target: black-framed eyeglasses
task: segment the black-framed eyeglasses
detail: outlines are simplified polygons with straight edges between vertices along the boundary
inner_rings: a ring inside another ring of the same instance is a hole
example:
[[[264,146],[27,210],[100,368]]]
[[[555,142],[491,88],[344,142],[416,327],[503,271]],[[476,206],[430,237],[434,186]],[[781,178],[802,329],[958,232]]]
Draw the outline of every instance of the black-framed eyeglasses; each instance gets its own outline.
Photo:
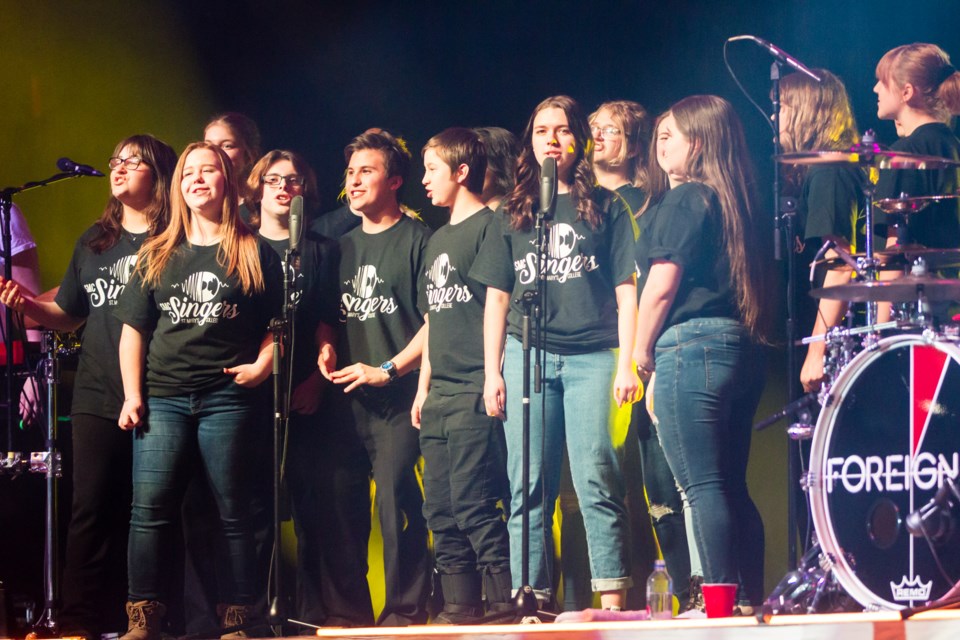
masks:
[[[108,165],[111,170],[118,168],[122,164],[127,170],[134,170],[138,168],[143,161],[141,157],[133,155],[126,158],[122,158],[117,156],[109,158]]]
[[[602,133],[604,137],[611,138],[618,137],[624,133],[621,129],[611,126],[604,127],[594,126],[590,126],[591,134],[595,137]]]
[[[294,186],[304,186],[304,177],[297,174],[292,174],[284,176],[277,174],[265,174],[261,179],[262,183],[272,186],[279,186],[284,182],[289,185]]]

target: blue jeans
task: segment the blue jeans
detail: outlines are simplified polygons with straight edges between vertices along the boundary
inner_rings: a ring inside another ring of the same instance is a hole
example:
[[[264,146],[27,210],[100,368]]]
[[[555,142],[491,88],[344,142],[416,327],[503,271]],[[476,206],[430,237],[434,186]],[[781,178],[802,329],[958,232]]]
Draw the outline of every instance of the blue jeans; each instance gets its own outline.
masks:
[[[221,388],[171,397],[149,397],[146,424],[135,432],[133,455],[133,502],[128,554],[129,596],[130,601],[162,600],[170,578],[169,570],[173,564],[173,544],[180,531],[177,525],[187,484],[198,466],[207,478],[219,513],[228,563],[232,575],[221,588],[221,596],[227,604],[251,604],[258,596],[256,559],[251,504],[253,493],[252,480],[258,476],[251,469],[258,459],[254,430],[265,426],[256,422],[255,393],[232,382]]]
[[[654,395],[654,411],[659,422],[658,430],[664,453],[673,473],[687,497],[693,514],[693,531],[707,583],[740,583],[744,600],[755,605],[762,603],[764,539],[762,520],[748,492],[746,473],[754,415],[763,389],[764,371],[762,351],[751,340],[746,329],[735,320],[726,318],[704,318],[688,321],[668,328],[657,342],[655,352],[656,377]]]
[[[610,435],[612,387],[617,365],[613,349],[577,355],[547,354],[542,386],[543,396],[534,394],[531,381],[530,414],[530,489],[528,494],[530,518],[530,544],[529,582],[536,591],[552,592],[553,537],[552,522],[559,486],[563,448],[567,448],[573,483],[584,518],[592,578],[590,587],[595,591],[609,591],[629,588],[632,584],[627,548],[629,526],[624,503],[625,490],[619,461]],[[507,464],[511,495],[509,529],[513,583],[515,588],[522,586],[522,528],[521,523],[523,488],[522,463],[522,347],[518,340],[508,336],[505,349],[504,377],[507,390],[507,420],[504,424],[507,443]],[[541,401],[545,401],[546,417],[542,418]]]

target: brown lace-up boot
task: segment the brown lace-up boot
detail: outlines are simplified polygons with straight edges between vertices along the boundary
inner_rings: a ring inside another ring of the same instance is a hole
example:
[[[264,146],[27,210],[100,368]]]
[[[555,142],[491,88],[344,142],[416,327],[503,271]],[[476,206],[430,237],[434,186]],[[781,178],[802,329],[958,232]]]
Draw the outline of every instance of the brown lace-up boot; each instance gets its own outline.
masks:
[[[144,600],[125,604],[128,617],[128,629],[126,634],[122,636],[119,640],[161,640],[161,623],[166,611],[166,606],[157,601]]]
[[[221,618],[221,627],[225,629],[246,624],[252,620],[254,616],[254,607],[251,605],[224,605],[222,604],[217,606],[218,614]],[[248,637],[244,630],[240,630],[225,634],[221,636],[223,640]]]

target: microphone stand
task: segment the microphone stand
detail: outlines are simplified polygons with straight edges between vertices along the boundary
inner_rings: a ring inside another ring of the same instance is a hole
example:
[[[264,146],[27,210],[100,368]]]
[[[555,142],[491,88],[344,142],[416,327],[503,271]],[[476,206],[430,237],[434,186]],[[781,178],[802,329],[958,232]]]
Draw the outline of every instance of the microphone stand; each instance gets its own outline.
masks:
[[[267,619],[276,636],[282,636],[282,624],[286,619],[281,565],[282,561],[281,552],[281,511],[282,471],[284,438],[289,418],[289,397],[287,385],[293,372],[281,365],[285,363],[292,364],[292,353],[288,352],[284,361],[283,344],[285,335],[292,337],[294,333],[294,323],[295,303],[291,303],[291,290],[296,278],[299,261],[299,250],[287,249],[283,262],[283,301],[281,317],[270,322],[273,335],[273,405],[274,409],[273,440],[273,516],[274,532],[272,566],[272,590]]]
[[[797,399],[795,334],[796,330],[796,293],[795,289],[796,257],[793,248],[795,233],[795,210],[783,210],[780,197],[780,163],[775,159],[773,164],[774,224],[775,229],[774,242],[775,260],[786,260],[786,319],[785,326],[788,402],[792,403]],[[800,481],[796,457],[801,454],[799,447],[795,453],[793,442],[787,439],[787,468],[788,482],[787,505],[787,570],[795,570],[797,559],[797,538],[799,534],[796,515],[797,503],[797,486]],[[780,134],[780,82],[783,64],[777,58],[771,65],[770,72],[772,103],[774,158],[782,154]],[[783,246],[785,238],[786,252]]]
[[[2,256],[4,263],[4,279],[12,280],[11,229],[11,221],[13,198],[17,194],[67,179],[81,177],[82,174],[62,172],[43,180],[30,182],[18,187],[8,187],[0,190],[0,238],[2,238]],[[13,398],[13,366],[14,362],[13,345],[13,314],[11,308],[4,306],[3,340],[6,352],[5,359],[5,383],[7,442],[7,459],[11,462],[15,454],[13,450],[14,438],[14,426],[16,419],[15,409],[18,405]]]
[[[57,360],[58,342],[55,333],[49,332],[44,336],[44,346],[48,354],[45,369],[47,388],[47,431],[45,437],[45,451],[31,454],[29,472],[44,473],[46,486],[45,505],[44,562],[44,609],[33,629],[55,637],[59,631],[58,537],[59,521],[57,503],[59,480],[61,476],[61,453],[56,449],[57,431],[57,385],[59,381],[59,364]],[[5,380],[7,440],[7,454],[0,467],[0,472],[19,474],[24,466],[21,452],[14,451],[14,423],[16,418],[15,407],[19,406],[14,397],[13,313],[9,307],[4,307]],[[46,179],[27,183],[19,187],[10,187],[0,190],[0,229],[5,280],[12,280],[11,229],[12,199],[16,194],[83,175],[78,173],[58,173]]]
[[[542,373],[546,355],[545,345],[546,325],[545,305],[547,292],[545,267],[547,259],[547,245],[548,235],[545,230],[545,219],[552,217],[555,204],[555,194],[546,208],[541,203],[535,215],[535,223],[537,254],[536,259],[536,289],[524,291],[517,301],[522,307],[521,325],[522,359],[522,452],[521,549],[521,584],[514,601],[515,608],[511,611],[493,613],[481,619],[479,624],[487,624],[507,619],[521,622],[534,618],[537,622],[554,621],[556,614],[538,609],[538,600],[530,583],[530,518],[529,514],[531,425],[530,411],[531,393],[531,351],[534,351],[534,368],[533,383],[534,393],[541,394],[541,429],[543,429],[545,417],[545,396],[542,391]],[[531,349],[531,332],[534,345]],[[531,328],[531,316],[535,320]]]

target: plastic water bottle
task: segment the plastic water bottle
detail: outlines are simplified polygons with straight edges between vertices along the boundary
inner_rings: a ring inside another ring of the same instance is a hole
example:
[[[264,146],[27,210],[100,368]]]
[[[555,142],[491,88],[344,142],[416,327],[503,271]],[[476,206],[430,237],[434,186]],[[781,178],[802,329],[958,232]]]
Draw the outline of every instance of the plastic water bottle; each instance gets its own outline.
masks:
[[[655,560],[654,567],[647,581],[647,609],[650,619],[672,619],[672,608],[673,590],[672,579],[667,571],[664,560]]]

